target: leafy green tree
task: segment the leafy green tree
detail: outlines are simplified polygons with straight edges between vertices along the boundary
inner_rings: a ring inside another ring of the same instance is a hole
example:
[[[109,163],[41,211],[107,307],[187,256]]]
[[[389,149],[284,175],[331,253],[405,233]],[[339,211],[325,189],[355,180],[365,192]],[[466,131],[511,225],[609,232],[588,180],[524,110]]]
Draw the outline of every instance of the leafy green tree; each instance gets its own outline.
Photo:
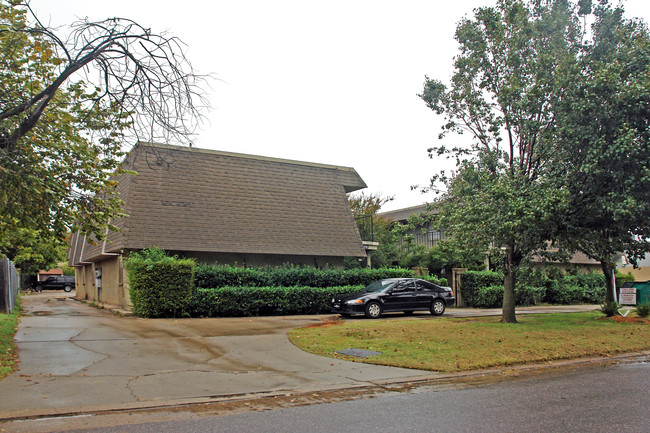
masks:
[[[411,214],[405,222],[395,223],[392,227],[394,237],[400,240],[397,250],[397,256],[402,267],[425,267],[433,274],[450,276],[453,268],[468,268],[472,270],[479,270],[485,268],[485,250],[474,244],[462,244],[451,238],[447,239],[443,237],[432,246],[428,247],[416,244],[414,233],[420,231],[426,236],[431,229],[437,229],[442,235],[446,228],[441,226],[440,219],[436,210],[432,206],[428,206],[423,212]]]
[[[592,40],[583,47],[583,54],[576,65],[578,79],[572,78],[566,85],[567,95],[556,107],[558,151],[553,178],[558,182],[558,187],[568,192],[570,197],[566,211],[558,213],[558,235],[564,248],[581,251],[591,258],[600,262],[607,284],[606,302],[613,302],[615,288],[612,282],[615,255],[624,252],[634,261],[650,250],[650,157],[650,36],[647,26],[638,20],[625,19],[622,6],[613,8],[604,0],[594,7],[595,20],[591,28]],[[590,2],[584,2],[583,13],[589,13]]]
[[[527,2],[516,0],[499,0],[495,6],[475,9],[473,18],[465,18],[458,24],[455,36],[461,49],[454,61],[454,70],[449,87],[440,81],[427,78],[421,97],[433,111],[446,117],[441,139],[449,132],[469,134],[472,140],[467,146],[449,149],[442,146],[430,149],[431,154],[455,156],[458,164],[454,173],[449,177],[442,173],[432,179],[432,184],[443,182],[446,188],[437,205],[440,222],[449,237],[462,244],[481,246],[485,250],[496,250],[503,257],[504,289],[502,322],[515,322],[515,274],[522,261],[544,248],[551,232],[550,217],[563,199],[564,192],[555,188],[546,175],[547,165],[554,151],[554,121],[553,104],[563,96],[559,78],[573,65],[581,34],[577,16],[568,1],[540,0]]]
[[[394,226],[393,222],[377,214],[380,210],[382,206],[394,199],[392,196],[384,196],[380,193],[374,193],[366,194],[362,192],[358,194],[350,194],[347,198],[358,225],[360,233],[369,233],[372,229],[374,241],[379,243],[376,251],[372,252],[372,264],[373,268],[393,265],[397,260],[397,242],[400,236],[393,230]]]
[[[5,239],[7,246],[4,250],[7,256],[11,257],[13,262],[23,275],[35,275],[38,271],[50,269],[60,262],[64,260],[66,255],[67,245],[63,239],[51,237],[49,233],[43,233],[37,230],[25,228],[19,228],[9,233],[9,237]]]
[[[357,194],[348,194],[348,201],[352,211],[355,216],[369,215],[373,215],[377,214],[383,205],[393,200],[394,196],[384,196],[380,193],[370,193],[366,195],[364,191]]]
[[[401,255],[400,260],[400,266],[409,268],[412,267],[424,267],[428,269],[430,274],[441,275],[448,277],[452,275],[452,268],[466,268],[470,270],[485,270],[485,251],[470,248],[466,245],[459,245],[452,239],[448,239],[439,241],[431,247],[427,248],[422,245],[418,245],[411,247],[410,252]]]
[[[130,20],[116,18],[97,22],[80,21],[71,25],[68,36],[59,36],[54,29],[44,26],[32,12],[28,1],[0,0],[0,151],[0,253],[13,258],[21,246],[16,244],[30,230],[40,233],[45,242],[59,242],[68,231],[78,229],[101,240],[111,228],[110,220],[120,215],[121,204],[112,175],[118,171],[126,132],[138,138],[151,139],[184,136],[191,132],[204,101],[199,85],[203,79],[195,75],[185,58],[179,40],[158,34]]]

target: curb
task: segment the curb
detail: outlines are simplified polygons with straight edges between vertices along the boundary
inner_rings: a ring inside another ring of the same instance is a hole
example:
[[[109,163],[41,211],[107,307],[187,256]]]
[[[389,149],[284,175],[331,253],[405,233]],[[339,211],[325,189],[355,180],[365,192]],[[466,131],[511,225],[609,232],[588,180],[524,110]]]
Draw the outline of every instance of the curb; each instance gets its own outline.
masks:
[[[25,409],[17,411],[0,412],[0,422],[24,420],[34,420],[42,418],[61,418],[85,415],[104,415],[140,411],[167,411],[191,407],[232,403],[248,404],[247,402],[262,402],[280,398],[287,399],[294,405],[305,405],[304,398],[329,393],[331,397],[346,394],[348,399],[373,393],[388,392],[401,392],[420,387],[459,383],[500,377],[505,378],[517,377],[522,374],[574,367],[585,367],[621,363],[650,362],[650,350],[641,352],[622,354],[609,357],[585,358],[554,361],[543,364],[529,364],[493,369],[470,371],[448,374],[438,374],[432,373],[394,380],[379,381],[350,386],[296,390],[274,390],[256,393],[229,394],[173,400],[140,402],[72,408]]]

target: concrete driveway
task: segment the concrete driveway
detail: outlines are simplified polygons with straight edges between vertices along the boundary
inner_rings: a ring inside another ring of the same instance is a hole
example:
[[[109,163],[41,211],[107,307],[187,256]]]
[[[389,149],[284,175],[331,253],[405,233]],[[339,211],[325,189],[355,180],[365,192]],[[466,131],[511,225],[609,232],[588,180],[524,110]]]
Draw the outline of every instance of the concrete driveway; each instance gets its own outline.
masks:
[[[321,322],[329,316],[301,316],[205,319],[144,319],[118,316],[107,311],[94,308],[70,298],[73,294],[59,292],[46,292],[22,297],[24,312],[16,337],[20,362],[18,371],[0,381],[0,419],[73,413],[80,410],[95,411],[124,408],[154,407],[171,404],[208,401],[235,396],[290,393],[364,386],[395,381],[408,381],[435,377],[437,373],[341,361],[312,355],[299,350],[288,341],[287,332],[292,328]]]

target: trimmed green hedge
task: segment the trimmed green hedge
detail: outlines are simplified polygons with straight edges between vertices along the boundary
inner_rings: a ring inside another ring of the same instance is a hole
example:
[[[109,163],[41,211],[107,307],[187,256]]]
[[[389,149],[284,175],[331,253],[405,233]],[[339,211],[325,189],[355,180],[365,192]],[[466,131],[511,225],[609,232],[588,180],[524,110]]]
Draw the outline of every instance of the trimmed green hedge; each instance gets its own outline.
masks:
[[[130,289],[130,296],[133,307],[133,311],[137,316],[149,318],[164,317],[180,317],[187,316],[188,307],[194,291],[194,269],[196,265],[192,259],[179,259],[175,257],[169,257],[161,250],[151,249],[131,254],[126,260]]]
[[[371,269],[363,268],[343,270],[335,269],[319,269],[311,267],[288,266],[280,267],[246,268],[227,265],[199,265],[196,269],[196,286],[203,288],[216,288],[234,286],[259,287],[321,287],[319,288],[346,286],[367,285],[379,279],[409,277],[413,277],[415,273],[411,269],[395,268],[383,268]],[[421,277],[440,285],[447,285],[447,280],[434,277]]]
[[[492,295],[487,294],[479,291],[490,287],[500,287],[501,292],[503,292],[503,274],[491,271],[466,271],[461,276],[461,292],[463,299],[467,306],[481,308],[489,308],[484,306],[488,300],[492,300]]]
[[[546,293],[546,288],[544,287],[521,286],[515,289],[515,299],[516,305],[525,306],[533,306],[541,303],[543,300]]]
[[[283,315],[330,313],[330,300],[336,294],[360,291],[364,286],[358,286],[328,287],[327,288],[311,287],[247,287],[233,286],[210,289],[200,288],[196,290],[189,303],[187,313],[193,317],[221,317],[244,316]]]
[[[497,308],[501,306],[503,301],[503,285],[499,286],[494,286],[480,287],[476,289],[473,293],[472,302],[472,306],[476,308]]]
[[[605,297],[605,281],[603,275],[598,273],[582,273],[574,275],[564,274],[557,269],[543,270],[524,268],[519,271],[516,281],[516,304],[521,306],[534,305],[541,303],[560,304],[571,304],[582,303],[599,304],[603,302]],[[503,292],[503,275],[497,272],[487,271],[469,271],[462,274],[462,296],[468,306],[477,308],[500,307],[502,304],[495,304],[493,292],[499,286]]]

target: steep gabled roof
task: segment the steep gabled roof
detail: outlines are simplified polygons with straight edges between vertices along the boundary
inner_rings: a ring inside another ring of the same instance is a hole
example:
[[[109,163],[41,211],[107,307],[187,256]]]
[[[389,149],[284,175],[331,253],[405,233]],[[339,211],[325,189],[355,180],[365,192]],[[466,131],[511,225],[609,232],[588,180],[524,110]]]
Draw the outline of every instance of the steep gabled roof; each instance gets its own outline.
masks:
[[[109,233],[106,245],[88,246],[72,254],[76,263],[125,249],[140,249],[154,246],[168,250],[214,252],[362,257],[366,255],[345,193],[367,187],[353,168],[279,159],[194,148],[145,143],[138,143],[124,162],[124,168],[135,171],[138,175],[122,174],[118,178],[127,216],[115,222],[122,232]],[[73,240],[82,240],[83,236],[77,236]]]

